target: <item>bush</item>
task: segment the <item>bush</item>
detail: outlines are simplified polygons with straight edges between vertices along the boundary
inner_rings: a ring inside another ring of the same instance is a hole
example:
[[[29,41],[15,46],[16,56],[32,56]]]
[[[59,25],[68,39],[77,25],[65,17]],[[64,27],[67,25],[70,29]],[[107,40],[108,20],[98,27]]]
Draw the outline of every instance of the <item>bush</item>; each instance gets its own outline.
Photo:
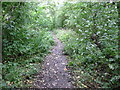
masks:
[[[40,64],[43,60],[43,58],[47,53],[48,55],[48,51],[54,43],[51,33],[47,30],[52,26],[49,26],[50,19],[46,16],[47,14],[45,11],[44,13],[45,7],[39,5],[38,3],[33,3],[13,2],[4,2],[2,3],[3,21],[2,25],[3,35],[3,57],[2,74],[3,78],[0,87],[4,88],[9,87],[7,88],[20,87],[30,87],[27,85],[31,84],[32,80],[32,76],[40,70]],[[47,25],[45,27],[44,24],[45,24],[48,19]]]

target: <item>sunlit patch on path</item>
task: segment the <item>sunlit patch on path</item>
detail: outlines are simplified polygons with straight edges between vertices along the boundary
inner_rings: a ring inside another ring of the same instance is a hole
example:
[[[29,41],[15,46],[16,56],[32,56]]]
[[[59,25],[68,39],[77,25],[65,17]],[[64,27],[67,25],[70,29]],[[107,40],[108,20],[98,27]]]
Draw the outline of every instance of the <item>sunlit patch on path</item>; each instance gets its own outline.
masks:
[[[69,79],[70,75],[68,73],[66,68],[67,62],[66,56],[62,54],[64,53],[62,51],[64,47],[64,46],[61,42],[56,36],[57,35],[53,34],[54,40],[56,44],[51,51],[51,54],[47,55],[49,56],[46,56],[43,66],[43,72],[42,70],[41,74],[38,75],[36,80],[34,84],[36,86],[34,87],[41,88],[73,88],[73,85],[71,84],[71,80]]]

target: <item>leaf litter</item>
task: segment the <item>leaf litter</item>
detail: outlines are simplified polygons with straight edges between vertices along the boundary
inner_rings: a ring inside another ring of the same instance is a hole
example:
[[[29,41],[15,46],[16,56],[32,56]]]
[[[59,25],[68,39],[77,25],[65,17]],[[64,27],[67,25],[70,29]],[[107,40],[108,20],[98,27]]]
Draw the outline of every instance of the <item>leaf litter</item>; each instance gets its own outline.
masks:
[[[56,44],[51,51],[51,54],[47,55],[45,58],[44,63],[42,67],[43,71],[39,73],[36,79],[35,78],[34,86],[37,88],[74,88],[74,87],[71,82],[72,82],[70,78],[70,76],[68,72],[67,71],[66,64],[67,66],[67,60],[65,54],[64,56],[62,51],[64,47],[64,46],[61,42],[56,36],[53,32],[53,37]]]

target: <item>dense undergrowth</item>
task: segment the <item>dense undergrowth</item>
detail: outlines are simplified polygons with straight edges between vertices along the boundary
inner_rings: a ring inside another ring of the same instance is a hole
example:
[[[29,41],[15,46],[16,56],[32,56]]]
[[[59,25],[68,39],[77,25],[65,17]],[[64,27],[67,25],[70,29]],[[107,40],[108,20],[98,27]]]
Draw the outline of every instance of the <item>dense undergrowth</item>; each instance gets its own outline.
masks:
[[[97,87],[111,88],[109,87],[115,88],[120,86],[119,79],[120,81],[120,68],[119,63],[120,65],[118,50],[118,34],[119,30],[118,28],[119,24],[117,24],[118,20],[117,3],[66,3],[63,8],[63,10],[61,20],[64,20],[62,25],[70,30],[62,30],[57,33],[59,38],[65,43],[65,45],[64,52],[71,57],[71,61],[69,62],[69,66],[73,68],[73,73],[75,74],[74,79],[75,80],[78,87],[92,87],[99,88]]]
[[[43,60],[43,57],[48,53],[50,53],[48,51],[54,43],[51,33],[47,30],[51,30],[52,28],[51,21],[47,15],[47,12],[45,12],[46,8],[46,5],[41,5],[40,7],[39,3],[33,3],[15,2],[3,2],[2,5],[2,10],[3,16],[2,21],[3,43],[3,48],[2,53],[3,57],[2,62],[3,63],[2,68],[2,82],[0,86],[1,87],[5,88],[16,87],[29,87],[28,84],[29,86],[32,82],[32,76],[40,70],[40,64]]]
[[[48,1],[49,2],[41,3],[7,2],[2,2],[2,33],[3,31],[2,37],[3,47],[2,54],[3,56],[2,61],[3,65],[0,64],[0,67],[2,67],[2,80],[1,87],[29,87],[28,85],[32,83],[32,76],[40,70],[40,64],[43,60],[44,56],[47,54],[50,47],[54,44],[53,39],[49,30],[52,30],[56,28],[65,28],[62,30],[55,30],[60,40],[64,42],[65,46],[64,50],[64,54],[70,55],[71,60],[69,61],[69,65],[73,70],[74,75],[74,79],[76,82],[77,87],[94,87],[115,88],[120,86],[119,79],[120,81],[120,60],[118,44],[118,40],[120,39],[118,35],[120,27],[120,2],[116,3],[115,2],[111,3],[107,2],[97,2],[92,3],[92,2],[87,3],[83,2],[66,2],[62,5],[57,4],[53,3]],[[1,80],[1,75],[0,78]]]
[[[40,64],[43,60],[45,55],[49,53],[48,50],[50,49],[51,45],[55,44],[53,42],[53,38],[52,38],[50,33],[49,32],[45,32],[41,31],[43,32],[40,31],[37,36],[37,33],[35,38],[34,36],[32,43],[31,42],[29,46],[29,44],[25,47],[29,48],[30,51],[23,56],[23,55],[18,57],[15,61],[8,61],[8,62],[3,64],[2,69],[3,69],[2,72],[2,78],[3,78],[2,82],[2,86],[3,88],[10,87],[27,87],[32,86],[29,84],[32,84],[33,78],[32,78],[34,74],[39,73],[39,72],[41,68],[41,64]]]
[[[103,53],[103,52],[100,51],[95,44],[90,42],[91,41],[87,41],[87,44],[83,42],[81,42],[82,38],[80,38],[78,33],[77,33],[72,30],[59,30],[57,33],[57,35],[62,42],[64,42],[65,45],[64,50],[64,54],[69,55],[71,59],[71,61],[70,59],[68,65],[73,71],[73,78],[75,82],[76,85],[81,88],[88,87],[86,88],[92,87],[99,88],[97,87],[102,87],[106,88],[111,87],[118,87],[119,85],[119,71],[117,71],[119,69],[119,65],[116,63],[112,63],[111,65],[110,61],[102,61],[107,59],[105,57]],[[112,71],[115,70],[117,70],[116,71]],[[112,65],[114,66],[109,66]]]

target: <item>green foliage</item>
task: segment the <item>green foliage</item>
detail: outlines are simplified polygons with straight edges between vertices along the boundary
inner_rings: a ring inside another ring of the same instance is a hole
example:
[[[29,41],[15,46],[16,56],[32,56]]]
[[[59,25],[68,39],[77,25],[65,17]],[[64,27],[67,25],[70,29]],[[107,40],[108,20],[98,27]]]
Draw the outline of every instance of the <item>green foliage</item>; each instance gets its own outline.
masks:
[[[3,62],[4,60],[6,61],[10,59],[11,60],[17,58],[17,56],[20,56],[24,54],[29,54],[27,53],[31,50],[30,49],[35,47],[38,45],[36,44],[33,45],[37,45],[33,47],[31,42],[38,43],[33,41],[36,39],[36,37],[40,40],[37,42],[41,41],[42,33],[44,34],[44,30],[46,30],[47,27],[50,27],[45,23],[49,23],[48,24],[50,23],[45,21],[49,21],[48,18],[46,18],[45,10],[44,7],[38,7],[38,4],[34,3],[23,3],[19,2],[11,3],[6,3],[4,2],[2,6],[3,6]],[[39,38],[37,33],[39,32],[40,28],[44,29],[41,33],[40,31]]]
[[[50,53],[48,51],[54,43],[53,40],[51,33],[47,30],[51,30],[51,21],[48,16],[47,18],[46,7],[47,9],[46,5],[40,5],[37,3],[32,3],[14,2],[3,2],[2,5],[2,11],[3,15],[2,19],[3,21],[2,25],[3,39],[2,38],[3,44],[3,57],[2,74],[3,78],[0,87],[6,88],[6,87],[10,88],[11,87],[29,87],[26,85],[30,84],[27,82],[32,80],[32,75],[39,72],[37,71],[40,70],[40,64],[43,60],[43,57],[48,53]]]
[[[47,54],[50,47],[54,44],[53,39],[49,30],[53,30],[55,28],[69,28],[65,30],[58,30],[56,33],[60,40],[64,42],[65,46],[64,50],[64,54],[71,56],[71,60],[68,65],[73,68],[73,73],[74,71],[75,76],[74,78],[78,87],[93,87],[102,87],[106,88],[110,87],[114,88],[120,86],[119,79],[120,81],[120,68],[119,63],[118,44],[118,31],[119,33],[117,22],[119,23],[118,17],[119,11],[119,3],[107,3],[103,2],[99,3],[87,3],[81,2],[71,3],[65,2],[63,6],[58,6],[53,3],[42,4],[40,3],[34,3],[12,2],[2,2],[2,14],[3,12],[2,21],[2,29],[3,35],[2,39],[3,43],[3,65],[0,65],[3,69],[3,73],[2,74],[3,78],[1,87],[27,87],[28,81],[30,82],[32,78],[32,75],[39,71],[39,65],[42,61],[44,56]],[[1,80],[1,75],[0,78]]]
[[[32,42],[30,43],[25,47],[27,49],[22,48],[20,49],[22,54],[25,54],[23,58],[23,56],[19,56],[16,60],[15,62],[15,59],[13,63],[13,61],[9,61],[6,63],[4,63],[2,68],[3,68],[2,74],[3,76],[3,81],[2,85],[3,89],[5,87],[28,87],[27,85],[29,84],[24,85],[25,81],[26,82],[25,80],[32,80],[32,75],[39,72],[40,68],[38,67],[40,67],[39,62],[40,64],[43,60],[43,57],[47,54],[49,49],[50,49],[50,46],[54,44],[53,39],[51,36],[50,32],[48,32],[40,31],[39,33],[37,32],[36,36],[38,37],[34,38]],[[11,83],[12,81],[12,85]]]
[[[118,45],[118,31],[117,18],[118,16],[117,7],[116,3],[82,3],[84,2],[68,3],[66,2],[64,6],[62,8],[63,13],[61,13],[61,14],[64,19],[63,24],[66,28],[73,29],[71,30],[61,31],[61,33],[58,32],[58,36],[65,44],[64,52],[70,56],[72,60],[69,62],[69,66],[73,67],[74,71],[74,72],[79,71],[77,74],[79,74],[77,75],[84,78],[77,78],[77,76],[75,76],[75,80],[77,83],[78,87],[80,87],[79,85],[81,82],[85,84],[89,87],[102,87],[106,88],[111,87],[118,87],[120,86],[119,79],[120,74],[119,70],[120,68],[119,64]],[[92,86],[92,83],[96,83],[94,84]],[[82,71],[82,76],[81,74]]]

